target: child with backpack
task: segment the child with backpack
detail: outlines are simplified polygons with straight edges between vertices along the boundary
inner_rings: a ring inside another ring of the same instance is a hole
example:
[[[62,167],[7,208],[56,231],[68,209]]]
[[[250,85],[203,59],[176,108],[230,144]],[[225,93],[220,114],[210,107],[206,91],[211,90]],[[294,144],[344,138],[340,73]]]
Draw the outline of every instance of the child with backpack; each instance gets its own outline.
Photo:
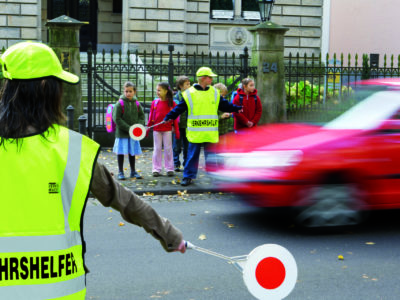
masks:
[[[162,168],[162,147],[164,147],[164,166],[168,176],[174,176],[174,166],[172,144],[172,130],[175,130],[175,135],[178,140],[180,137],[180,133],[177,119],[172,123],[166,123],[153,127],[153,143],[154,147],[153,152],[153,167],[152,173],[154,177],[160,176]],[[165,116],[177,105],[173,100],[173,91],[166,82],[162,82],[157,85],[157,98],[152,102],[149,116],[148,127],[164,121]]]
[[[256,126],[259,121],[261,117],[262,111],[262,107],[260,99],[255,88],[254,80],[249,78],[242,79],[242,88],[238,88],[237,94],[233,100],[233,104],[240,106],[243,106],[243,113],[233,113],[234,117],[234,126],[235,132],[241,131],[246,128],[251,128]]]
[[[231,117],[231,113],[218,111],[218,115],[219,119],[218,127],[219,135],[221,136],[229,132],[229,121]],[[225,85],[221,83],[218,83],[213,86],[220,91],[220,96],[224,99],[226,100],[225,97],[228,93],[228,89]]]
[[[129,131],[130,126],[137,124],[144,124],[144,112],[136,97],[136,87],[133,83],[128,81],[123,85],[124,93],[120,97],[119,101],[115,105],[112,112],[112,118],[116,125],[115,134],[115,141],[113,149],[113,152],[117,154],[119,172],[118,177],[119,180],[125,180],[124,170],[123,166],[124,162],[124,155],[128,155],[130,167],[131,167],[130,178],[142,179],[142,176],[135,170],[135,156],[142,154],[140,143],[130,138]]]
[[[187,120],[187,112],[180,114],[179,123],[180,139],[177,139],[175,134],[173,140],[173,152],[174,160],[175,172],[181,172],[180,166],[185,166],[187,158],[188,145],[188,141],[186,136]],[[180,101],[184,101],[182,93],[190,87],[190,79],[186,76],[179,76],[176,81],[176,84],[178,91],[174,97],[174,102],[178,105]],[[181,165],[180,159],[180,155],[181,151],[183,154],[183,161]]]

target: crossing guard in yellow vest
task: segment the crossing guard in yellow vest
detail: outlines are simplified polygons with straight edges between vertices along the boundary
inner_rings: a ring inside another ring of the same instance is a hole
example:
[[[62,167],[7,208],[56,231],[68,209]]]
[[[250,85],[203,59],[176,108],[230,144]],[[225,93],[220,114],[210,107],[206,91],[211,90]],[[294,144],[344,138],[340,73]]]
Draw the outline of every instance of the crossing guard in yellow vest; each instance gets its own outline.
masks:
[[[189,142],[187,159],[184,168],[182,184],[184,186],[191,184],[193,179],[197,176],[200,152],[202,146],[204,146],[206,159],[208,155],[206,148],[208,143],[217,143],[219,139],[218,128],[218,110],[225,112],[242,112],[242,107],[234,105],[230,103],[221,97],[218,90],[211,86],[213,78],[217,76],[209,67],[202,67],[197,70],[196,75],[198,78],[198,83],[194,85],[183,93],[183,100],[165,117],[164,121],[175,120],[181,114],[188,111],[187,128],[187,138]]]
[[[76,84],[80,79],[74,74],[64,71],[54,51],[43,43],[23,42],[10,47],[0,57],[2,72],[5,80],[0,96],[0,188],[2,192],[2,199],[0,213],[0,299],[64,299],[85,299],[86,294],[83,239],[81,222],[86,200],[90,190],[104,206],[110,206],[122,212],[124,219],[142,227],[156,238],[168,252],[179,251],[185,253],[185,242],[180,231],[129,190],[122,187],[104,166],[96,162],[100,146],[92,140],[62,126],[65,120],[61,110],[62,82]]]

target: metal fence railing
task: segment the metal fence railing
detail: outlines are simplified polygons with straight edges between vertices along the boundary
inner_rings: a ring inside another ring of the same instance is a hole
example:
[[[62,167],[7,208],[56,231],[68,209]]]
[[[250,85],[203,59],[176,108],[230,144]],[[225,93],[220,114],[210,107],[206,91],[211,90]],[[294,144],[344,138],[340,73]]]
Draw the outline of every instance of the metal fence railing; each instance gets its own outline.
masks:
[[[321,55],[303,56],[290,54],[285,63],[285,77],[286,81],[285,85],[286,93],[287,117],[289,121],[299,120],[306,121],[326,121],[331,119],[341,113],[351,105],[351,101],[354,89],[357,85],[357,81],[364,79],[386,77],[400,77],[400,54],[398,57],[398,62],[396,66],[394,63],[394,56],[392,55],[389,63],[385,54],[382,66],[370,63],[369,56],[365,54],[361,56],[355,55],[353,58],[350,54],[346,57],[347,61],[345,64],[345,58],[342,53],[338,58],[335,53],[332,58],[327,54],[323,63]]]
[[[92,131],[104,131],[104,113],[108,104],[116,102],[121,92],[122,87],[125,81],[131,81],[137,86],[137,96],[139,100],[145,107],[149,107],[156,96],[156,84],[162,81],[168,82],[173,88],[177,76],[186,75],[194,82],[196,78],[195,73],[200,66],[209,66],[218,76],[213,83],[223,82],[231,93],[241,79],[250,75],[254,77],[257,69],[249,67],[249,59],[248,49],[244,48],[244,53],[238,56],[234,54],[228,55],[227,53],[214,55],[208,54],[188,54],[174,53],[174,47],[170,44],[168,53],[142,52],[115,53],[111,51],[107,53],[104,51],[100,53],[88,49],[86,61],[81,63],[81,68],[83,88],[83,99],[88,116],[88,134],[91,135]]]

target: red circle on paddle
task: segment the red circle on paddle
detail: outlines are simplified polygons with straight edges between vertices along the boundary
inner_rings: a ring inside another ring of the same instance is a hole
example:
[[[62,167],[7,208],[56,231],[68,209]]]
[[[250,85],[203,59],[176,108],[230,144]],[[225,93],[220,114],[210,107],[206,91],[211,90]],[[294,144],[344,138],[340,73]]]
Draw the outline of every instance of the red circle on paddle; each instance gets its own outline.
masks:
[[[267,257],[260,261],[256,268],[255,273],[257,282],[265,289],[275,289],[279,287],[284,281],[286,276],[286,272],[284,264],[278,259],[274,257]]]
[[[142,129],[138,127],[137,127],[133,129],[133,135],[136,137],[140,137],[143,133]]]

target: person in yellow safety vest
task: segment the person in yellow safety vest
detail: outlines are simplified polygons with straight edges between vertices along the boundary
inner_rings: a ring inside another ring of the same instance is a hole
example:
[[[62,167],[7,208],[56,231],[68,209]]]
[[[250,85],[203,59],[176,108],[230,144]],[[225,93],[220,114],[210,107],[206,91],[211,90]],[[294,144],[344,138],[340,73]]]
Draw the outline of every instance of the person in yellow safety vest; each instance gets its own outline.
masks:
[[[80,79],[74,74],[64,71],[54,51],[44,44],[32,42],[22,42],[12,46],[1,55],[0,60],[4,81],[0,96],[0,184],[2,205],[0,212],[0,299],[14,300],[19,299],[74,299],[84,300],[86,292],[84,256],[85,250],[82,232],[82,218],[88,194],[90,190],[103,205],[118,210],[126,221],[142,227],[162,244],[167,252],[180,251],[184,254],[186,247],[180,231],[131,191],[121,186],[104,166],[96,161],[100,146],[92,140],[62,126],[65,118],[61,110],[62,82],[77,84]]]
[[[183,99],[163,120],[167,122],[175,119],[181,114],[188,111],[187,128],[187,138],[189,142],[187,158],[186,163],[184,167],[183,178],[181,185],[185,186],[190,185],[197,175],[200,152],[202,145],[204,148],[204,152],[206,160],[208,155],[207,146],[208,143],[216,143],[219,141],[218,124],[218,110],[225,112],[243,112],[242,107],[234,105],[221,97],[218,90],[211,86],[213,78],[217,76],[209,67],[202,67],[197,70],[196,75],[198,79],[198,83],[186,90],[183,94]]]

